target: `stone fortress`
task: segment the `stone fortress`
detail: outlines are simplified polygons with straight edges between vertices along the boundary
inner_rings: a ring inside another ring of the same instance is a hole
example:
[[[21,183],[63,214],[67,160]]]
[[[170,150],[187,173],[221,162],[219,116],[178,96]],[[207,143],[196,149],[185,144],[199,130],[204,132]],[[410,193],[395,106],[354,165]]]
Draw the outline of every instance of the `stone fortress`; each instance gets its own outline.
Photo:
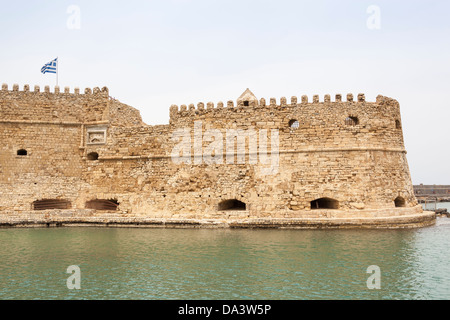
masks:
[[[404,146],[399,102],[379,95],[375,102],[367,102],[364,95],[336,95],[333,102],[328,94],[321,102],[319,96],[285,99],[257,99],[248,88],[236,101],[192,105],[170,106],[170,124],[150,126],[143,123],[139,111],[110,97],[108,88],[69,92],[70,88],[55,87],[52,93],[47,85],[42,92],[37,85],[32,91],[27,84],[21,91],[16,84],[11,88],[4,84],[0,92],[0,226],[37,225],[75,225],[80,224],[130,226],[166,226],[317,228],[371,227],[387,228],[423,227],[435,223],[434,213],[423,211],[415,198]],[[225,140],[226,131],[235,132],[234,138]],[[214,140],[204,134],[209,130],[215,133]],[[267,148],[265,163],[260,151]]]

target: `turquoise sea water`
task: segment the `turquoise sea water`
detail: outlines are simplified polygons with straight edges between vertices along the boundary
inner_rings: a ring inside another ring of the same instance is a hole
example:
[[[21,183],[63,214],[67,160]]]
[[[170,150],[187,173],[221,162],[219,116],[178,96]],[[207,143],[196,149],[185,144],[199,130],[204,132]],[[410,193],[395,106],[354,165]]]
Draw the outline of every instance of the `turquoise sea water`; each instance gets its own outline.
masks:
[[[246,230],[98,228],[0,229],[0,299],[270,299],[450,299],[450,218],[439,218],[436,226],[421,229],[405,230]],[[368,277],[367,268],[372,265],[380,266],[381,273],[381,290],[368,290],[366,283]],[[78,265],[81,271],[81,290],[69,290],[65,282],[70,275],[66,271],[70,265]]]

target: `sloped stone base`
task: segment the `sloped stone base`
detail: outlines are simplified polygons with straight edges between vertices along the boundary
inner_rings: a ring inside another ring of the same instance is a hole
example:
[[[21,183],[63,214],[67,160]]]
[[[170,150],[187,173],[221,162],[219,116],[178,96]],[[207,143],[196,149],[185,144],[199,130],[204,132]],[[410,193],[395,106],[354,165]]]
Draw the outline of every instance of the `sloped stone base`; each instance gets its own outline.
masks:
[[[366,215],[356,216],[352,214],[347,217],[331,217],[267,218],[230,217],[218,219],[156,218],[116,213],[98,213],[93,210],[53,210],[41,213],[29,212],[16,213],[12,212],[7,212],[0,214],[0,227],[69,227],[82,226],[105,227],[136,227],[159,228],[255,228],[296,229],[395,229],[427,227],[435,224],[436,216],[434,212],[417,212],[415,206],[408,215],[408,210],[402,209],[397,216],[378,216],[372,213],[371,216]]]

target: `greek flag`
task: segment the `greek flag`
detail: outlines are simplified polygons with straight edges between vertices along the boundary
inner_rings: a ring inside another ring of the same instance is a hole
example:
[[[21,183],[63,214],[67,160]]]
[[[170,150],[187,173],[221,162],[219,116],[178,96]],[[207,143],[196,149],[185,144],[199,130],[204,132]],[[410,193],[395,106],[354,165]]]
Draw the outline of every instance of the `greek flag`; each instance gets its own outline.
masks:
[[[57,73],[57,61],[58,57],[50,62],[44,65],[41,69],[41,71],[43,74],[48,73]]]

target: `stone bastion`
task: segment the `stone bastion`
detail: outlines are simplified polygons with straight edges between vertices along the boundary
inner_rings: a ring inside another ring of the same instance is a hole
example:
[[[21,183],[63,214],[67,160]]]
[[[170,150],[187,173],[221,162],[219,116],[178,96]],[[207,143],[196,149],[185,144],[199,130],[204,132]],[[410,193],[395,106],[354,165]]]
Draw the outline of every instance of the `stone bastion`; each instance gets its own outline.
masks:
[[[374,102],[366,102],[364,94],[340,96],[325,95],[323,101],[316,94],[310,102],[307,96],[265,100],[259,99],[248,89],[235,101],[170,106],[170,124],[150,126],[143,123],[139,111],[110,97],[108,88],[93,88],[85,91],[45,87],[43,91],[36,85],[32,91],[26,84],[21,91],[16,84],[10,90],[5,83],[0,92],[0,226],[51,226],[84,225],[165,227],[340,228],[406,228],[427,226],[435,223],[435,214],[423,211],[414,194],[404,146],[400,108],[396,100],[379,95]]]

